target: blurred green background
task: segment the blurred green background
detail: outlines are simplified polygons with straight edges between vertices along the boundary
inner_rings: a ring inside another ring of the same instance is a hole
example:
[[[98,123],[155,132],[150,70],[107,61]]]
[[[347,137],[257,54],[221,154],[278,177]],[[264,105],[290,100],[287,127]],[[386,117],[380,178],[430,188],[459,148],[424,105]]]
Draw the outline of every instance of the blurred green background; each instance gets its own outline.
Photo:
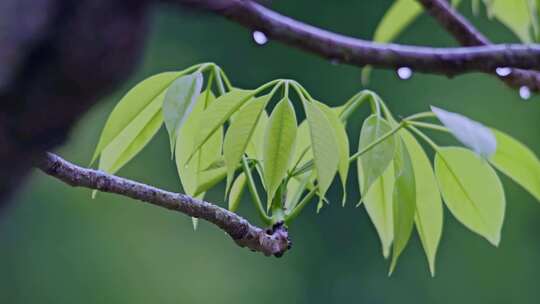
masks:
[[[498,249],[464,228],[446,210],[443,235],[437,261],[437,276],[431,279],[418,237],[414,235],[393,276],[387,277],[389,263],[383,258],[376,233],[364,209],[353,207],[359,199],[355,177],[350,179],[349,203],[344,209],[339,206],[339,188],[333,187],[328,195],[335,200],[317,216],[312,206],[290,227],[295,247],[281,259],[269,258],[239,248],[219,230],[203,221],[194,233],[190,219],[182,215],[114,195],[102,194],[92,201],[89,190],[71,188],[37,171],[0,216],[0,303],[281,303],[338,303],[347,301],[365,303],[538,303],[540,292],[537,279],[540,268],[540,204],[507,178],[502,177],[506,191],[507,209],[501,245]],[[126,90],[146,76],[166,70],[176,70],[204,61],[214,61],[223,67],[237,86],[251,88],[277,77],[293,78],[304,84],[313,95],[331,105],[338,105],[362,88],[359,68],[336,64],[271,41],[266,46],[256,46],[249,31],[218,16],[163,7],[155,11],[146,52],[137,72],[124,86],[90,111],[73,131],[71,138],[58,152],[69,160],[86,166],[108,113]],[[426,110],[431,104],[462,113],[513,135],[539,153],[540,149],[539,125],[540,109],[537,96],[525,102],[512,90],[493,77],[471,74],[450,80],[443,77],[416,74],[408,81],[399,80],[394,72],[375,70],[369,87],[379,93],[398,116]],[[321,27],[358,37],[368,38],[391,1],[279,1],[271,3],[276,10]],[[166,133],[163,129],[146,149],[118,174],[174,191],[181,191],[174,165],[170,158]],[[399,38],[399,42],[451,47],[455,42],[427,16],[423,16]],[[473,22],[496,42],[517,41],[508,30],[482,16]],[[361,123],[368,113],[363,111],[349,126],[352,144],[355,149]],[[245,195],[240,213],[255,223],[260,224]],[[206,196],[209,201],[222,202],[223,194],[221,186]],[[454,143],[447,137],[441,137],[439,143]],[[467,5],[461,9],[470,17]]]

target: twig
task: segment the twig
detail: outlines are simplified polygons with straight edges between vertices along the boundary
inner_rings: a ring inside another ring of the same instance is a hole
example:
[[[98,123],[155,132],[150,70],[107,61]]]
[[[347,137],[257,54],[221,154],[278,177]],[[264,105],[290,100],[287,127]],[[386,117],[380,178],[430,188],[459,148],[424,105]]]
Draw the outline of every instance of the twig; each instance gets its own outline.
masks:
[[[290,243],[287,229],[281,224],[276,225],[271,229],[267,230],[251,225],[248,221],[236,214],[213,204],[182,194],[170,192],[140,183],[95,170],[83,168],[73,164],[51,153],[46,153],[38,162],[36,166],[47,174],[75,187],[83,187],[117,194],[183,213],[190,216],[206,220],[214,224],[229,234],[238,245],[256,251],[261,252],[267,256],[272,255],[279,257],[290,248]]]
[[[486,46],[491,44],[488,38],[481,33],[464,17],[451,7],[451,5],[445,0],[418,0],[424,7],[428,14],[438,21],[440,25],[448,31],[462,46]],[[515,88],[526,86],[533,91],[540,91],[540,73],[535,71],[530,71],[518,69],[511,69],[509,74],[501,75],[496,75],[508,85]]]

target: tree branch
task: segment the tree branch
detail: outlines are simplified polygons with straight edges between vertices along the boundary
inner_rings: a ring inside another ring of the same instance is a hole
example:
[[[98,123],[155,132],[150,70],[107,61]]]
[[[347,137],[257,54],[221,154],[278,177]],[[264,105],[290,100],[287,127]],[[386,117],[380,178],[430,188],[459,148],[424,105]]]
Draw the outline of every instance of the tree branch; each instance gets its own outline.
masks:
[[[446,0],[418,0],[423,6],[429,15],[430,15],[459,42],[462,46],[482,46],[491,45],[490,40],[481,33],[464,17],[455,10],[452,7]],[[509,75],[496,75],[502,80],[511,87],[518,88],[522,86],[527,86],[533,91],[540,91],[540,73],[535,71],[530,71],[519,69],[512,69]]]
[[[534,44],[527,45],[511,44],[490,45],[452,48],[439,48],[412,46],[393,44],[383,44],[350,37],[328,31],[300,22],[279,14],[261,5],[250,0],[161,0],[164,2],[186,4],[192,6],[198,6],[224,16],[248,28],[264,32],[269,38],[313,53],[329,59],[339,60],[340,62],[359,66],[371,65],[382,68],[391,68],[408,67],[416,71],[421,72],[451,76],[472,72],[481,72],[493,74],[498,67],[510,67],[528,69],[540,69],[540,45]],[[526,79],[532,90],[538,86],[535,75],[524,75],[522,80]],[[460,27],[456,32],[464,30]],[[469,39],[471,44],[475,39]]]
[[[214,224],[229,234],[238,245],[256,251],[261,252],[267,256],[272,255],[279,257],[290,248],[290,243],[287,230],[281,222],[267,231],[261,228],[251,225],[248,221],[236,214],[213,204],[182,194],[170,192],[147,185],[98,171],[77,166],[51,153],[47,153],[38,161],[37,165],[43,172],[75,187],[83,187],[117,194],[183,213],[190,216],[206,220]]]

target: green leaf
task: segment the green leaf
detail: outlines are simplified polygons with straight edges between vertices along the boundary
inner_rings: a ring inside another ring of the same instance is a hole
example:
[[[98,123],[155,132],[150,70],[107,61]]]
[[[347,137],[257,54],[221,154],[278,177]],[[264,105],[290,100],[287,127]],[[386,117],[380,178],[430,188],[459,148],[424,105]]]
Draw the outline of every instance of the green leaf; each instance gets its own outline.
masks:
[[[264,109],[260,116],[255,129],[252,136],[246,149],[246,154],[251,158],[256,159],[259,161],[263,161],[263,155],[264,135],[267,124],[269,119],[268,115]]]
[[[343,192],[342,205],[344,205],[346,201],[346,190],[349,168],[350,160],[349,162],[350,152],[349,142],[344,123],[340,120],[339,115],[341,109],[331,108],[321,103],[316,104],[322,109],[331,125],[334,132],[334,135],[337,143],[339,159],[338,164],[338,171],[340,178]]]
[[[161,106],[159,98],[155,100],[137,116],[127,127],[123,129],[121,133],[102,150],[98,166],[99,170],[113,174],[116,172],[141,151],[157,132],[163,123],[163,117],[160,110]]]
[[[224,123],[244,104],[254,95],[253,91],[237,89],[233,89],[233,90],[217,98],[201,115],[196,137],[197,138],[193,153],[188,159],[189,161],[195,152],[202,148],[201,147],[217,130],[221,128]]]
[[[289,179],[287,186],[287,192],[285,206],[284,204],[285,211],[292,211],[296,206],[299,202],[302,195],[305,191],[310,178],[310,176],[304,177],[301,180],[298,176],[293,178]]]
[[[246,177],[245,173],[241,173],[236,179],[233,184],[231,190],[229,194],[228,205],[229,210],[233,212],[235,212],[237,209],[241,200],[241,197],[246,184]]]
[[[200,150],[195,153],[193,158],[188,164],[188,159],[195,149],[195,143],[198,141],[196,136],[206,105],[210,106],[215,102],[213,95],[207,91],[199,96],[191,113],[187,118],[180,130],[178,140],[180,144],[176,145],[175,154],[176,165],[183,189],[186,194],[194,196],[204,197],[204,190],[200,192],[200,185],[208,183],[208,181],[223,178],[225,173],[225,167],[221,167],[213,170],[205,170],[211,163],[218,162],[221,158],[221,153],[223,134],[221,127],[218,132],[214,132],[209,139]]]
[[[386,12],[377,26],[373,39],[376,42],[386,43],[395,40],[399,34],[413,22],[423,11],[422,7],[417,0],[396,0]],[[369,79],[372,68],[371,66],[366,66],[362,71],[362,83],[367,84]]]
[[[300,123],[297,129],[296,143],[295,144],[296,148],[294,153],[293,160],[290,165],[290,170],[294,171],[294,164],[298,168],[313,160],[313,154],[311,148],[311,142],[309,126],[306,119]],[[284,207],[288,210],[292,210],[295,206],[304,190],[308,187],[311,189],[315,176],[312,171],[307,171],[301,174],[300,174],[289,180],[287,187],[287,199]]]
[[[338,168],[339,158],[339,151],[335,132],[332,125],[326,115],[321,108],[323,106],[317,106],[317,101],[303,101],[310,132],[311,146],[313,151],[315,168],[319,187],[320,197],[323,197],[331,184]]]
[[[502,132],[497,130],[493,130],[497,140],[497,150],[495,153],[489,160],[495,167],[527,190],[540,202],[540,161],[536,155],[522,143]]]
[[[531,21],[531,13],[529,10],[528,0],[494,0],[491,7],[493,16],[517,35],[522,42],[528,43],[532,42],[531,35],[532,24]]]
[[[92,158],[91,163],[95,162],[103,150],[113,141],[119,137],[121,133],[126,134],[126,128],[134,129],[133,123],[144,111],[149,106],[155,107],[155,102],[160,106],[163,99],[163,94],[169,85],[177,78],[181,76],[181,72],[165,72],[149,77],[138,84],[133,88],[120,100],[111,113],[105,125]],[[141,122],[141,118],[139,118],[137,123],[147,123],[151,118]]]
[[[422,6],[415,0],[396,0],[389,9],[388,9],[376,28],[373,40],[377,42],[388,42],[392,41],[407,27],[423,12]]]
[[[501,231],[503,223],[505,210],[505,197],[501,182],[495,172],[486,161],[467,149],[454,147],[438,149],[435,159],[435,172],[443,198],[447,206],[454,216],[468,228],[484,237],[495,246],[499,245]]]
[[[359,157],[363,170],[361,173],[364,184],[362,188],[364,192],[368,191],[371,186],[378,177],[381,176],[391,162],[394,157],[396,144],[395,135],[392,135]],[[384,135],[392,130],[392,128],[386,120],[376,115],[372,115],[364,121],[361,132],[359,142],[359,152]]]
[[[301,167],[308,162],[313,159],[313,153],[311,147],[311,139],[309,126],[307,120],[305,120],[300,123],[297,130],[296,143],[296,147],[295,152],[291,166],[298,164],[297,167]],[[295,168],[290,167],[294,170]]]
[[[225,166],[225,162],[223,157],[218,158],[218,159],[211,163],[201,171],[209,171],[220,168],[224,168]]]
[[[381,243],[383,255],[386,259],[389,257],[390,250],[393,239],[393,205],[394,177],[394,169],[391,163],[381,176],[377,178],[365,195],[363,195],[362,200],[369,216],[376,229]],[[359,185],[361,192],[365,192],[363,178],[363,171],[361,162],[358,159],[357,165],[359,181]]]
[[[411,157],[414,174],[416,189],[416,207],[415,224],[428,261],[431,274],[435,275],[435,260],[438,247],[442,233],[443,223],[443,211],[442,202],[437,183],[430,160],[417,140],[406,130],[399,131],[399,133]]]
[[[230,186],[237,168],[252,136],[256,128],[257,123],[262,112],[271,96],[267,95],[252,100],[235,115],[225,137],[224,146],[224,158],[227,169],[227,180],[226,193]]]
[[[294,153],[297,123],[293,106],[288,98],[283,98],[276,106],[272,112],[265,132],[264,141],[263,160],[264,182],[267,193],[268,209],[270,209],[272,200],[283,179],[286,177],[288,167]]]
[[[540,15],[540,1],[536,0],[528,0],[528,8],[530,15],[531,24],[533,37],[535,42],[538,42],[540,38],[540,19],[539,21]]]
[[[162,108],[165,125],[168,132],[171,146],[171,153],[173,153],[178,135],[179,135],[179,131],[186,118],[191,112],[197,98],[200,94],[203,82],[203,77],[200,71],[192,74],[180,77],[173,82],[169,87],[165,95]]]
[[[220,182],[225,179],[226,175],[226,167],[221,167],[223,168],[214,169],[199,175],[197,182],[197,186],[193,195],[198,195],[207,191],[216,185]]]
[[[490,129],[479,123],[459,114],[451,112],[432,106],[431,108],[439,120],[447,127],[448,127],[454,136],[465,145],[473,150],[478,154],[484,157],[488,157],[495,153],[497,144],[494,134]]]
[[[414,225],[416,206],[416,190],[415,175],[411,159],[408,151],[402,142],[398,142],[398,148],[394,159],[395,183],[393,194],[393,214],[394,230],[393,253],[390,269],[390,275],[394,270],[398,259],[405,248],[410,238]]]

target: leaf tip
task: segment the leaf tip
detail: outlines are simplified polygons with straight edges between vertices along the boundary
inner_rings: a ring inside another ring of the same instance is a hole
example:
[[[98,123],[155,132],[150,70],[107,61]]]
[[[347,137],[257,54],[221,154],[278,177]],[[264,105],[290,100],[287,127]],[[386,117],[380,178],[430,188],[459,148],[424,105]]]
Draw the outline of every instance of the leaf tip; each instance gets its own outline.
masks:
[[[489,242],[495,247],[499,247],[500,242],[501,238],[501,237],[500,233],[496,233],[498,234],[490,235],[486,237]]]

